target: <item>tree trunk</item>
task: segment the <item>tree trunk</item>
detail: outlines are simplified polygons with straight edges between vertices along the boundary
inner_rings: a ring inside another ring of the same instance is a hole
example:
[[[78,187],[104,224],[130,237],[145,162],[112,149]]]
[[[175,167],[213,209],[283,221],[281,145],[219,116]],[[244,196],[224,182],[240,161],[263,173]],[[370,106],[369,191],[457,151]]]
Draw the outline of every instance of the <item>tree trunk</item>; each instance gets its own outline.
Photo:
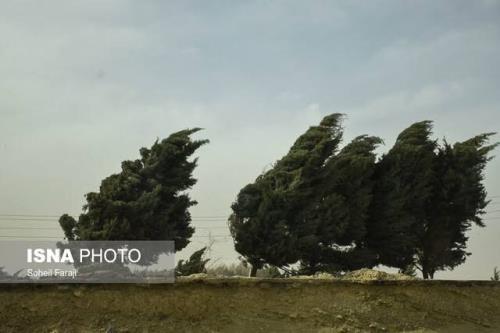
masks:
[[[433,269],[428,268],[426,264],[425,266],[422,267],[422,271],[423,279],[434,279],[435,270]]]
[[[422,271],[423,279],[425,280],[429,279],[429,271],[427,266],[424,262],[422,265]]]
[[[251,268],[251,269],[249,273],[249,277],[256,277],[257,271],[258,270],[256,266],[252,265]]]

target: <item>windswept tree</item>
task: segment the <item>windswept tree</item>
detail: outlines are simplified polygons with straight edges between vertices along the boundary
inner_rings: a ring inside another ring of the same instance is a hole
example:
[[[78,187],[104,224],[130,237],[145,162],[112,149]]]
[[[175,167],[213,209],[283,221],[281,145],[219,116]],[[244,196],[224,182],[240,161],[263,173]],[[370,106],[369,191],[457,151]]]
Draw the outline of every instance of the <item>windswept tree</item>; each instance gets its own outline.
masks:
[[[432,197],[435,178],[434,170],[436,142],[430,138],[432,131],[432,121],[422,121],[412,125],[400,133],[392,149],[380,159],[377,165],[374,176],[375,183],[367,227],[368,231],[366,239],[367,246],[378,254],[380,263],[385,265],[399,268],[403,270],[414,264],[414,259],[418,240],[416,236],[422,232],[418,231],[427,223],[427,207]]]
[[[318,271],[337,271],[357,269],[363,267],[370,267],[376,265],[376,255],[366,247],[365,240],[367,231],[366,227],[374,182],[373,175],[375,168],[376,157],[374,150],[383,141],[379,138],[364,135],[356,138],[335,155],[330,156],[323,167],[318,173],[314,183],[308,192],[311,194],[304,203],[306,208],[299,214],[302,220],[298,227],[300,231],[299,246],[302,272],[306,274],[312,274]]]
[[[451,269],[463,263],[470,254],[466,250],[468,238],[466,234],[473,224],[484,227],[481,215],[485,214],[485,209],[488,203],[486,191],[483,184],[484,177],[483,172],[487,162],[491,159],[490,153],[498,144],[488,145],[489,138],[495,133],[486,133],[474,137],[468,140],[451,145],[445,142],[438,149],[435,157],[433,189],[431,197],[426,207],[427,220],[418,228],[418,241],[416,255],[416,265],[422,272],[424,278],[433,278],[436,271],[440,270]]]
[[[175,251],[184,248],[195,230],[190,224],[191,218],[188,208],[196,204],[186,192],[197,182],[192,175],[197,163],[197,159],[189,160],[197,149],[209,140],[192,140],[190,136],[201,129],[195,128],[174,133],[164,140],[155,142],[150,149],[144,148],[140,149],[140,159],[122,162],[121,172],[107,177],[102,181],[99,191],[86,194],[87,203],[83,206],[83,212],[77,220],[66,214],[60,217],[59,222],[68,240],[175,240]]]
[[[299,243],[303,241],[303,235],[299,234],[301,221],[298,217],[303,209],[305,197],[310,196],[312,188],[310,184],[314,183],[315,179],[329,157],[333,155],[342,139],[341,114],[333,114],[324,118],[318,126],[310,127],[304,134],[300,136],[285,156],[275,164],[273,168],[257,178],[255,182],[246,186],[241,190],[232,206],[233,212],[229,219],[230,230],[233,237],[236,249],[252,267],[250,275],[255,276],[258,269],[262,268],[265,263],[280,267],[296,262],[299,258]],[[299,187],[305,191],[298,191]]]
[[[490,278],[491,281],[500,281],[500,272],[497,267],[494,267],[493,274]]]
[[[194,274],[207,273],[206,264],[211,260],[206,258],[205,257],[205,253],[208,247],[203,247],[192,254],[188,260],[179,260],[175,269],[175,276],[188,276]]]
[[[466,234],[473,224],[484,226],[481,217],[487,204],[483,172],[486,165],[490,159],[489,154],[497,145],[486,145],[493,133],[482,134],[463,142],[450,145],[445,141],[442,145],[430,138],[432,129],[432,121],[423,121],[412,125],[400,134],[393,148],[378,163],[375,175],[376,182],[368,227],[367,246],[377,253],[381,264],[399,268],[404,271],[415,267],[421,271],[424,279],[433,278],[436,271],[453,268],[464,262],[469,253],[465,250],[468,238]]]

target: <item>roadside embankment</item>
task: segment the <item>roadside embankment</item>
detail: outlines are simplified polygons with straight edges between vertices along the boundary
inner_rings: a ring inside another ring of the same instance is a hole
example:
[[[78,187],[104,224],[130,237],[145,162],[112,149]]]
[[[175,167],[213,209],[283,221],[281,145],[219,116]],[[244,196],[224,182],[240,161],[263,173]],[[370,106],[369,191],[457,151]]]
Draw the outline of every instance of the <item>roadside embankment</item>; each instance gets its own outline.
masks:
[[[320,279],[186,278],[173,284],[153,285],[0,285],[0,332],[232,332],[462,332],[500,332],[500,283],[487,281],[421,281],[417,280],[379,281],[345,281]]]

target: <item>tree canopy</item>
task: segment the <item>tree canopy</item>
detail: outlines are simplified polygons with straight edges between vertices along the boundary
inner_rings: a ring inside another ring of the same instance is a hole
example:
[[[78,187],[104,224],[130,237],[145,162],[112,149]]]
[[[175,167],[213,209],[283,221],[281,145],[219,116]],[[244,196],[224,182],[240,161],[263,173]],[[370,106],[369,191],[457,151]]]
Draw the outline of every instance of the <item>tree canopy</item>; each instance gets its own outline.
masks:
[[[122,162],[120,173],[114,174],[104,179],[98,192],[90,192],[85,196],[87,202],[83,207],[83,212],[77,220],[66,214],[61,216],[59,222],[68,240],[175,240],[175,251],[184,248],[195,230],[190,224],[191,218],[188,208],[197,203],[185,192],[197,182],[191,175],[197,164],[197,159],[189,160],[197,149],[208,142],[208,140],[192,140],[190,136],[201,129],[195,128],[176,132],[161,141],[156,141],[150,149],[144,148],[140,149],[140,159]]]
[[[297,261],[300,257],[299,250],[307,240],[303,237],[298,217],[303,208],[305,197],[312,195],[311,190],[317,174],[324,165],[325,161],[335,152],[342,138],[341,114],[333,114],[324,118],[318,126],[312,126],[302,135],[298,138],[287,154],[275,164],[273,168],[258,177],[255,182],[247,185],[241,190],[232,206],[233,212],[229,219],[230,230],[233,236],[236,249],[252,266],[254,276],[257,268],[262,268],[265,263],[281,267]]]
[[[452,145],[445,141],[441,144],[430,138],[432,131],[432,122],[424,121],[413,124],[400,134],[393,148],[379,161],[375,175],[376,183],[368,228],[367,242],[369,247],[379,254],[379,263],[399,268],[403,271],[412,266],[420,270],[424,278],[432,278],[437,270],[451,269],[464,262],[469,253],[465,251],[468,238],[466,234],[473,224],[484,226],[481,217],[487,204],[486,193],[483,183],[483,170],[490,159],[489,154],[497,145],[486,145],[493,133],[486,133]]]
[[[188,260],[179,260],[175,269],[175,276],[188,276],[194,274],[207,273],[206,264],[211,260],[204,257],[207,247],[204,247],[194,252],[193,252]]]
[[[373,175],[376,158],[374,150],[382,141],[377,137],[364,135],[356,138],[337,153],[329,157],[315,177],[316,179],[309,190],[311,194],[303,203],[303,209],[300,215],[301,236],[307,242],[300,244],[302,271],[309,274],[318,271],[333,271],[354,269],[374,265],[375,256],[365,247],[366,227],[369,207],[372,199]]]
[[[266,263],[280,267],[286,266],[301,260],[303,272],[337,269],[341,267],[362,267],[366,256],[374,260],[374,255],[367,256],[367,250],[364,246],[365,220],[371,199],[372,175],[376,158],[372,150],[382,141],[378,138],[364,135],[356,138],[349,144],[339,151],[339,146],[342,140],[343,130],[341,123],[344,115],[333,114],[324,118],[318,126],[311,127],[299,137],[286,155],[275,164],[273,168],[257,178],[255,182],[244,187],[237,196],[237,200],[232,206],[233,213],[229,221],[236,248],[253,267],[260,268]]]
[[[374,150],[383,142],[379,137],[360,135],[340,149],[343,133],[341,114],[333,114],[324,118],[318,126],[311,127],[298,138],[288,153],[269,170],[241,190],[231,208],[233,212],[228,221],[236,249],[253,268],[252,275],[266,264],[283,267],[299,262],[302,273],[311,274],[317,271],[345,271],[382,264],[406,271],[421,270],[424,278],[432,278],[437,270],[452,269],[466,260],[467,232],[473,224],[484,226],[481,217],[487,204],[483,171],[496,144],[487,145],[492,133],[486,133],[452,145],[432,139],[432,121],[416,122],[400,133],[393,147],[378,159]]]
[[[432,131],[432,123],[428,121],[422,121],[412,125],[400,133],[394,145],[387,154],[383,155],[377,164],[374,176],[375,184],[373,192],[373,197],[368,224],[367,245],[379,255],[379,263],[402,269],[413,264],[417,237],[417,229],[426,223],[426,206],[430,201],[432,193],[432,186],[435,177],[433,172],[437,143],[430,138]]]
[[[490,159],[489,154],[497,145],[486,145],[493,133],[486,133],[474,137],[468,140],[451,145],[446,142],[438,148],[435,156],[434,173],[431,196],[426,208],[427,221],[418,227],[418,239],[416,255],[416,265],[422,271],[424,278],[432,278],[437,270],[451,269],[463,263],[470,254],[466,250],[468,238],[466,234],[474,223],[481,228],[485,226],[481,217],[485,213],[485,209],[488,203],[486,191],[483,184],[483,170]]]

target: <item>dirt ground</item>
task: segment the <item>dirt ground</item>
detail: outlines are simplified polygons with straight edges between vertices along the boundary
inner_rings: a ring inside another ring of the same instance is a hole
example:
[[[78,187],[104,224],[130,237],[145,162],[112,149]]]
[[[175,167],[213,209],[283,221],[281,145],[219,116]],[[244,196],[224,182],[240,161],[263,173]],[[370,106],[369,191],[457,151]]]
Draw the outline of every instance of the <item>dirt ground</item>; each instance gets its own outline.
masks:
[[[320,333],[337,332],[500,332],[500,283],[485,281],[374,281],[362,282],[307,279],[273,279],[218,278],[214,279],[185,279],[172,284],[148,285],[0,285],[0,333],[17,332],[256,332],[316,332]]]

